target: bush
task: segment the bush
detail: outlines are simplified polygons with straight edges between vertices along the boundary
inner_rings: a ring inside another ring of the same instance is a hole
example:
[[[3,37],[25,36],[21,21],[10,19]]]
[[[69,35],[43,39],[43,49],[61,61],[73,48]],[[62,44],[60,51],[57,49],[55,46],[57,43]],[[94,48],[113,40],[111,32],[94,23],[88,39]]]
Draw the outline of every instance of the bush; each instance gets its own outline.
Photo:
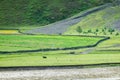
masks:
[[[75,52],[70,52],[70,54],[75,54]]]
[[[77,28],[77,32],[82,33],[82,29],[79,25]]]
[[[107,31],[110,32],[111,35],[114,31],[115,33],[115,30],[111,28]]]
[[[96,32],[99,32],[98,28],[97,30],[96,28]]]
[[[114,35],[118,36],[120,34],[118,32]]]
[[[89,28],[88,33],[91,33],[93,31],[90,29]]]

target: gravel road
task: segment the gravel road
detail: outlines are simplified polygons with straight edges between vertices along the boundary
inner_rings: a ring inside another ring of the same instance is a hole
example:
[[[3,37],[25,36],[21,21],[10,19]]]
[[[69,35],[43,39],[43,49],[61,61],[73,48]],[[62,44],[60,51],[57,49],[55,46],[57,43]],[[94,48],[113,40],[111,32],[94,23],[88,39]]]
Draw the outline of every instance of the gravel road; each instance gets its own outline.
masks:
[[[67,68],[63,69],[64,68],[58,69],[53,69],[37,70],[31,70],[15,71],[3,71],[5,72],[1,71],[0,74],[0,80],[120,80],[120,67],[107,67],[103,68],[89,68],[85,69],[73,68],[74,69],[70,68],[66,69]]]

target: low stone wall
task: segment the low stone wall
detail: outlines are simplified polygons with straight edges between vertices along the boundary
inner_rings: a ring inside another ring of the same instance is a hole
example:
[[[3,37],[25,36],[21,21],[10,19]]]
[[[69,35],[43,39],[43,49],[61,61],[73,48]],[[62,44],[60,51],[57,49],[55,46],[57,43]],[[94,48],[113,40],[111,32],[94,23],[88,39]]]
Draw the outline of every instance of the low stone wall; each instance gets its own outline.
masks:
[[[100,40],[96,43],[92,45],[82,46],[71,47],[65,48],[53,48],[55,49],[51,48],[42,49],[32,50],[26,50],[12,51],[0,51],[0,54],[4,54],[17,53],[23,53],[36,52],[41,52],[52,51],[65,50],[73,50],[87,48],[96,47],[96,46],[104,41],[108,40],[109,38],[110,40],[110,37],[98,36],[87,36],[81,35],[81,37],[87,37],[100,38],[104,38]],[[69,35],[67,36],[71,36],[73,35]],[[74,35],[77,36],[79,35]]]

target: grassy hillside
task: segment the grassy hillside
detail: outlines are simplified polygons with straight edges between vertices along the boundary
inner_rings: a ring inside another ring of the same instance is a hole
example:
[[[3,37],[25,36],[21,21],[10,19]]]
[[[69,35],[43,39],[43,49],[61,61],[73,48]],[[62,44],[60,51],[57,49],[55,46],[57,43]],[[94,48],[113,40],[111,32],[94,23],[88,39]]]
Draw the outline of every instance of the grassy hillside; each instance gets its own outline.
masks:
[[[8,26],[12,25],[10,26],[27,25],[43,25],[51,23],[59,20],[64,19],[73,15],[74,15],[74,14],[87,9],[93,7],[104,4],[110,2],[114,1],[112,0],[0,0],[0,26],[7,26],[8,24]]]
[[[112,34],[117,35],[119,30],[120,30],[119,22],[120,18],[120,6],[112,6],[114,7],[110,7],[105,9],[91,14],[83,18],[80,22],[73,26],[69,28],[67,32],[64,34],[93,34],[98,35],[96,34],[103,35],[110,35]],[[82,30],[80,33],[80,29]]]

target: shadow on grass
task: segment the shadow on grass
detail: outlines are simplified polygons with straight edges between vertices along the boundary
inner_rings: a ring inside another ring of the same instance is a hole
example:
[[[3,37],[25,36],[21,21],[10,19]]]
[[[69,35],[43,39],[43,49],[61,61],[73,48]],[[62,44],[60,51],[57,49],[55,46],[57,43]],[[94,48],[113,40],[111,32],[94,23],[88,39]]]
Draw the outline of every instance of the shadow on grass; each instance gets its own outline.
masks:
[[[0,67],[0,71],[15,71],[28,70],[40,70],[53,69],[80,69],[84,68],[82,69],[87,68],[94,68],[98,67],[96,68],[101,67],[107,67],[120,66],[120,63],[100,63],[96,64],[91,64],[77,65],[68,65],[54,66],[50,65],[52,66],[21,66],[13,67],[15,66],[11,67]]]

